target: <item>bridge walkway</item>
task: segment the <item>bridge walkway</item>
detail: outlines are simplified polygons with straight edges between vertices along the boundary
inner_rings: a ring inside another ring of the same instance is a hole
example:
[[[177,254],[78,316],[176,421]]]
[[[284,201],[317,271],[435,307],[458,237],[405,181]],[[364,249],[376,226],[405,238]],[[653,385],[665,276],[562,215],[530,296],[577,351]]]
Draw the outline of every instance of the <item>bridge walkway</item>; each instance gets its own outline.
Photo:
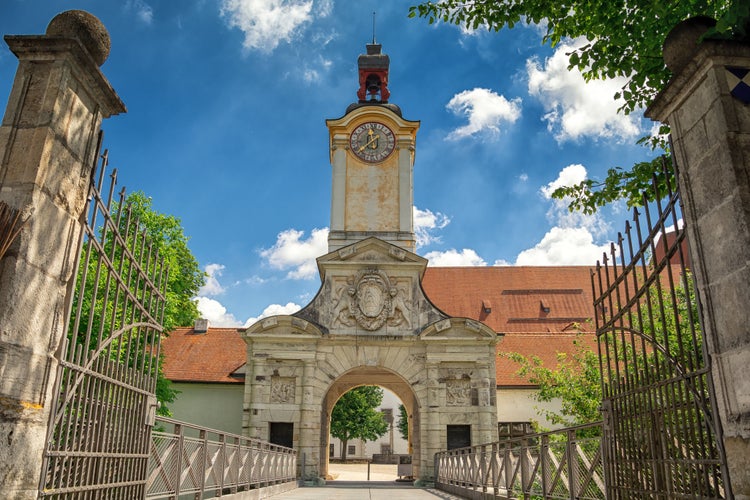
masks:
[[[397,481],[397,465],[371,464],[369,480],[367,474],[367,464],[359,464],[349,463],[345,464],[331,463],[329,467],[329,473],[334,479],[328,481],[325,486],[311,487],[303,487],[274,496],[272,500],[421,500],[455,500],[463,498],[432,488],[416,488],[409,482]]]

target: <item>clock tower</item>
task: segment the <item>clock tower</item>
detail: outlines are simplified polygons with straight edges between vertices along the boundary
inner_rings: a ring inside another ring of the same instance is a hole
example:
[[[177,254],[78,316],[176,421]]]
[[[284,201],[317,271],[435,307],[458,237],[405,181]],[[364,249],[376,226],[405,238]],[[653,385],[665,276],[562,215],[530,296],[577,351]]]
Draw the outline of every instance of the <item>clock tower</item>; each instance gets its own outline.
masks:
[[[331,217],[328,245],[330,252],[369,237],[373,236],[412,252],[415,248],[412,207],[413,203],[413,166],[415,155],[415,143],[419,122],[403,120],[400,108],[388,102],[390,95],[388,85],[389,57],[381,52],[381,44],[366,44],[366,53],[358,57],[359,80],[358,101],[348,107],[343,117],[326,121],[330,140],[330,159],[333,171]]]
[[[497,441],[497,415],[495,391],[496,334],[490,327],[469,318],[453,318],[433,305],[420,286],[428,260],[416,254],[413,221],[413,169],[418,121],[405,121],[399,107],[389,102],[388,76],[389,58],[374,41],[358,59],[360,85],[356,100],[340,118],[327,120],[333,177],[329,253],[316,259],[322,285],[312,301],[296,313],[263,318],[246,329],[244,337],[248,345],[243,413],[243,433],[278,443],[290,443],[304,459],[300,465],[300,476],[310,481],[328,476],[331,416],[337,400],[352,388],[375,384],[395,393],[408,414],[410,469],[405,475],[434,481],[434,455],[449,446],[447,435],[460,437],[463,444]]]

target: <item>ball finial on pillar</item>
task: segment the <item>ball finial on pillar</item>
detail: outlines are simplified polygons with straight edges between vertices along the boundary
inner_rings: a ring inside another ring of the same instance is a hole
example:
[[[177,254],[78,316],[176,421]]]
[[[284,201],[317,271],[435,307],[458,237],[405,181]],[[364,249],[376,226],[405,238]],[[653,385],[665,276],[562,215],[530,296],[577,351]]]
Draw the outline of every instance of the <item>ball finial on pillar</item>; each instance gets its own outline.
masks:
[[[85,11],[79,10],[69,10],[59,14],[52,19],[46,29],[46,35],[77,38],[90,54],[99,67],[105,62],[110,52],[111,42],[109,34],[102,22],[95,16]]]

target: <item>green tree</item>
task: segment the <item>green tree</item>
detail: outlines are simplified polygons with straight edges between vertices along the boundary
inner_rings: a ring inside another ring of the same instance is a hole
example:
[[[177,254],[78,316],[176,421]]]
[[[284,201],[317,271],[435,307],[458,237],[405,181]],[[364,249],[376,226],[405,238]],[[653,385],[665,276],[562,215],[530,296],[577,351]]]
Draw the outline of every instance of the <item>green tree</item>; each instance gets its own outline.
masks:
[[[527,357],[517,353],[500,353],[500,356],[514,361],[520,365],[517,375],[528,377],[529,382],[539,387],[533,398],[540,402],[561,401],[561,412],[537,408],[538,413],[554,425],[573,426],[601,420],[600,408],[602,397],[598,355],[583,340],[584,333],[580,333],[578,338],[574,341],[573,353],[557,353],[557,366],[553,368],[543,366],[541,359],[535,356]]]
[[[352,439],[361,439],[365,441],[373,441],[384,435],[388,429],[388,425],[382,413],[375,410],[382,402],[383,396],[383,390],[376,386],[360,386],[345,393],[337,402],[332,411],[330,431],[331,435],[341,440],[342,451],[341,456],[342,460],[346,460],[347,448],[348,441]]]
[[[153,210],[152,199],[140,191],[129,193],[124,204],[131,206],[132,218],[139,221],[139,230],[144,231],[155,249],[164,259],[169,271],[167,290],[167,300],[163,328],[168,332],[179,326],[191,325],[199,316],[195,298],[200,288],[205,282],[205,273],[201,270],[197,260],[188,247],[189,238],[185,235],[180,219],[172,215],[166,215]]]
[[[746,39],[750,31],[750,3],[745,0],[688,0],[657,2],[650,0],[633,0],[625,3],[606,0],[530,0],[520,1],[498,0],[439,0],[426,2],[410,7],[409,16],[427,18],[430,23],[441,21],[477,29],[481,27],[496,31],[523,23],[542,25],[546,31],[542,41],[554,47],[566,39],[585,38],[586,44],[568,54],[569,69],[579,69],[586,80],[625,77],[627,81],[623,88],[612,97],[623,100],[622,112],[627,114],[647,106],[672,76],[663,61],[661,49],[667,35],[676,24],[688,18],[704,14],[719,20],[708,36]],[[615,200],[624,199],[632,206],[641,204],[641,193],[650,190],[653,175],[662,186],[666,178],[660,168],[660,159],[641,163],[629,168],[620,166],[609,169],[605,180],[587,180],[575,186],[558,188],[552,196],[559,198],[572,197],[570,209],[593,213],[600,207]],[[639,141],[655,148],[666,148],[661,135],[668,133],[668,127],[661,127],[660,135],[652,137],[645,137]]]
[[[191,325],[200,316],[195,298],[201,286],[205,283],[206,275],[201,269],[197,260],[188,246],[189,238],[185,235],[181,220],[175,216],[159,213],[153,209],[151,197],[147,197],[141,190],[129,194],[125,200],[125,204],[130,206],[133,219],[139,221],[139,230],[145,232],[153,247],[164,260],[169,272],[167,285],[165,310],[163,324],[165,335],[179,326]],[[179,392],[174,390],[170,381],[163,376],[163,353],[158,365],[156,396],[160,403],[158,413],[165,416],[172,416],[167,404],[173,402]]]
[[[399,418],[397,426],[399,432],[401,436],[404,440],[408,440],[409,436],[409,432],[408,417],[406,409],[404,405],[400,403],[399,408]]]
[[[178,218],[156,212],[152,206],[152,200],[142,192],[133,192],[124,199],[123,206],[130,208],[130,216],[116,204],[111,208],[112,221],[119,221],[120,233],[132,235],[136,232],[144,234],[152,246],[151,252],[160,256],[168,270],[163,325],[165,335],[178,326],[192,324],[199,315],[194,297],[205,281],[205,276],[187,245],[188,240]],[[101,332],[106,336],[134,321],[132,307],[115,311],[116,304],[122,304],[124,294],[111,284],[111,276],[99,269],[98,259],[84,251],[81,256],[77,286],[84,288],[76,293],[75,310],[80,300],[82,312],[77,329],[78,343],[84,343],[88,339],[88,350],[96,350],[97,334],[90,335],[86,332]],[[133,280],[132,266],[128,264],[121,248],[114,244],[112,229],[103,230],[103,251],[116,267],[120,267],[130,277],[125,279],[128,289],[137,297],[145,296],[143,284]],[[109,356],[132,366],[141,351],[149,349],[135,330],[117,344],[116,348],[107,350]],[[157,413],[167,416],[171,414],[166,404],[173,402],[177,394],[163,374],[161,359],[157,371],[156,397],[160,403]],[[131,253],[138,259],[148,250],[132,243],[136,240],[130,236],[124,240]],[[156,259],[142,259],[151,274],[157,274]],[[87,272],[86,284],[82,279],[84,268]],[[122,347],[132,342],[137,348]],[[88,252],[98,254],[93,246]],[[94,290],[98,295],[93,299]]]

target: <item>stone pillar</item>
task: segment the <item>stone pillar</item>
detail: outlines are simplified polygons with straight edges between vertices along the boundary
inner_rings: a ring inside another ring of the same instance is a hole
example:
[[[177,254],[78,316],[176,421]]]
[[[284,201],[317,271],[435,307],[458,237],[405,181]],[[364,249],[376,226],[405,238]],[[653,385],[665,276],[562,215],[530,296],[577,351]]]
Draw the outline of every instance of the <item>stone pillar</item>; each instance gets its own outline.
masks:
[[[329,252],[341,247],[341,241],[331,244],[331,238],[337,239],[343,241],[345,228],[346,180],[347,171],[346,158],[346,150],[348,147],[348,137],[344,134],[336,134],[332,140],[331,149],[332,179],[331,208],[331,218],[329,242]]]
[[[421,466],[419,474],[419,479],[434,480],[434,455],[444,448],[441,437],[446,434],[446,429],[440,420],[440,409],[445,407],[445,398],[443,394],[444,390],[439,382],[439,363],[427,360],[426,367],[426,378],[428,387],[427,394],[427,404],[420,408],[420,460]]]
[[[69,11],[56,16],[50,23],[44,36],[7,36],[5,40],[20,62],[0,131],[0,199],[21,212],[28,223],[0,263],[0,491],[8,498],[36,498],[57,366],[55,353],[66,331],[70,296],[74,283],[77,253],[81,234],[80,217],[84,208],[96,152],[97,139],[102,119],[126,111],[124,106],[99,69],[109,53],[109,35],[99,20],[83,11]]]
[[[300,476],[303,480],[317,478],[319,468],[315,466],[328,458],[327,450],[321,455],[327,443],[321,441],[321,426],[320,417],[321,413],[320,400],[315,398],[315,374],[316,368],[314,359],[304,359],[303,376],[301,380],[302,398],[300,409],[298,463],[301,467],[301,461],[302,453],[306,454],[306,470],[300,470]]]
[[[399,137],[397,141],[399,180],[399,232],[413,235],[413,161],[412,157],[414,149],[413,139],[409,136],[404,137]],[[415,246],[413,241],[405,241],[404,244],[408,250],[414,251]]]
[[[750,310],[750,259],[750,128],[750,90],[748,78],[741,82],[742,75],[750,70],[750,44],[725,41],[707,41],[698,45],[697,41],[708,26],[704,18],[686,21],[675,28],[665,42],[664,57],[674,76],[646,112],[650,118],[666,123],[671,127],[675,160],[678,168],[678,181],[684,204],[684,212],[696,282],[701,304],[704,331],[718,403],[718,418],[723,428],[723,443],[726,450],[731,487],[737,499],[750,499],[750,322],[747,315]]]

